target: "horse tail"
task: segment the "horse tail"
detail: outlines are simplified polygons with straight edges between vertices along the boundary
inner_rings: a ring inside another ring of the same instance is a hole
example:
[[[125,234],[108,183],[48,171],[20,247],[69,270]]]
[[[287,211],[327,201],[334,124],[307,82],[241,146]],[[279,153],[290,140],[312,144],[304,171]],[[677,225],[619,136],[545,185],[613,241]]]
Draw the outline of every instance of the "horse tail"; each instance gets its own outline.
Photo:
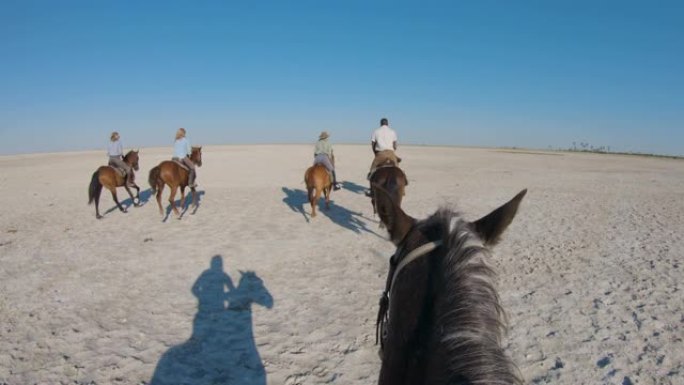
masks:
[[[156,166],[150,170],[149,174],[148,181],[150,185],[152,193],[156,193],[156,191],[160,175],[160,166]]]
[[[316,187],[307,187],[307,197],[309,202],[311,202],[314,200],[315,188]]]
[[[307,188],[307,198],[310,203],[313,199],[313,194],[315,190],[315,188],[313,180],[312,181],[313,175],[312,177],[313,171],[313,167],[311,167],[306,170],[304,177],[304,182]]]
[[[94,200],[100,193],[103,186],[102,185],[99,180],[99,170],[96,170],[93,174],[91,180],[89,188],[89,199],[88,204],[92,204]]]

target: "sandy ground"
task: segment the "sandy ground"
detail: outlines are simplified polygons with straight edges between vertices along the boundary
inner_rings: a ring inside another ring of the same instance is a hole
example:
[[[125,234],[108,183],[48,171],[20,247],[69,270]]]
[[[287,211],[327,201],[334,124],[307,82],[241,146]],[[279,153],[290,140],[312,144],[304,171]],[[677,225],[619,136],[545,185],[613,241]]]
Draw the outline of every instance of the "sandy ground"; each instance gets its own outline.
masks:
[[[393,250],[362,191],[370,158],[368,146],[336,146],[338,173],[346,188],[333,194],[332,208],[312,220],[305,202],[303,172],[310,162],[313,146],[205,146],[203,167],[198,171],[202,203],[196,213],[162,221],[146,182],[148,170],[169,155],[172,149],[142,149],[139,178],[145,204],[124,214],[115,209],[96,221],[93,206],[86,205],[90,175],[106,158],[102,151],[0,157],[0,194],[3,204],[0,216],[0,384],[325,384],[370,384],[376,382],[379,366],[374,339],[374,320],[387,269],[387,259]],[[556,154],[483,149],[402,147],[403,166],[410,180],[403,208],[420,219],[445,204],[457,207],[471,220],[487,213],[524,188],[530,189],[517,217],[494,252],[500,294],[510,322],[505,347],[529,384],[684,384],[684,323],[682,290],[684,243],[684,160],[586,154]],[[114,207],[110,194],[103,191],[102,212]],[[118,197],[131,204],[122,188]],[[224,296],[227,286],[236,287]]]

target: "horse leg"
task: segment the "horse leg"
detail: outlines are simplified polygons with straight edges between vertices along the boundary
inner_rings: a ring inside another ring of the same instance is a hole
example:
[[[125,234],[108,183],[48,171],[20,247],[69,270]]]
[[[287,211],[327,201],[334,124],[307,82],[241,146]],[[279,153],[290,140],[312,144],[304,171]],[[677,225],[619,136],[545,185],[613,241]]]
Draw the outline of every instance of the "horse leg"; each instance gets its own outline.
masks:
[[[161,184],[157,186],[156,199],[157,200],[159,209],[160,215],[164,216],[164,213],[161,201],[162,193],[163,187],[164,189],[165,184],[161,183]]]
[[[315,188],[315,193],[313,199],[311,203],[312,207],[312,213],[313,211],[312,217],[315,217],[316,215],[316,207],[320,199],[321,195],[322,189],[318,187]]]
[[[114,201],[121,212],[125,213],[127,212],[126,210],[121,204],[118,200],[116,192],[116,187],[108,187],[112,195]]]
[[[181,196],[180,200],[181,202],[181,207],[184,211],[187,208],[185,202],[185,194],[184,189],[185,191],[185,186],[180,186],[180,190]]]
[[[327,186],[324,190],[324,191],[326,210],[329,210],[330,207],[329,206],[330,198],[331,186]]]
[[[171,192],[169,200],[170,203],[173,211],[176,216],[180,216],[180,213],[177,208],[175,204],[175,197],[178,186],[172,186],[171,188]]]
[[[132,201],[134,206],[137,206],[135,202],[137,202],[136,201],[129,186],[125,184],[124,185],[124,186]]]
[[[191,188],[192,197],[193,207],[196,209],[198,206],[198,198],[196,190],[196,188],[192,187],[194,188]]]
[[[136,190],[136,196],[134,201],[134,205],[137,207],[141,206],[140,197],[140,189],[138,185],[134,183],[133,184],[133,185]],[[136,202],[137,199],[137,204]]]
[[[98,190],[94,196],[94,199],[96,211],[96,217],[97,219],[101,219],[102,217],[99,212],[99,201],[101,193],[101,188],[99,191]]]

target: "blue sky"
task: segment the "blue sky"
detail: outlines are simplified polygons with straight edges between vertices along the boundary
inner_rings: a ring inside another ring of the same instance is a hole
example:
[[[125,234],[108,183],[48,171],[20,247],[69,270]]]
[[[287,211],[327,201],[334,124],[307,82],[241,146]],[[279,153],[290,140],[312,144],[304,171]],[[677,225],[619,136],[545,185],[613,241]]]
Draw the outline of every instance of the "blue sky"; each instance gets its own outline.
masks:
[[[684,155],[684,2],[678,1],[414,1],[245,1],[239,2],[173,1],[57,1],[8,0],[0,2],[0,154],[104,148],[111,130],[119,130],[126,147],[171,146],[176,128],[186,126],[190,140],[197,144],[264,143],[305,143],[314,141],[321,130],[331,131],[333,143],[366,143],[381,117],[388,116],[402,143],[566,148],[580,141],[617,150]]]

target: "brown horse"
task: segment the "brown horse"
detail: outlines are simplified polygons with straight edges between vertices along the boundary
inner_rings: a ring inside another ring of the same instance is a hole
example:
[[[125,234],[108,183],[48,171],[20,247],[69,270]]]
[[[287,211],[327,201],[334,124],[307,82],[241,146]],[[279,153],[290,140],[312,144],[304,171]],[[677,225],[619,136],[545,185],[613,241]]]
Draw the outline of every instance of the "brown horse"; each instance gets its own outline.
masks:
[[[89,189],[89,204],[95,202],[96,214],[97,219],[103,218],[99,212],[99,199],[103,185],[110,191],[115,202],[120,211],[127,212],[126,208],[121,205],[117,198],[116,189],[118,187],[124,186],[136,207],[140,205],[140,199],[139,197],[140,189],[134,182],[134,188],[137,190],[135,199],[130,189],[126,184],[126,178],[111,166],[101,166],[93,173]],[[130,166],[136,171],[139,169],[139,151],[130,150],[124,157],[123,161]]]
[[[487,246],[493,246],[513,219],[526,190],[522,191],[510,201],[486,216],[474,222],[467,222],[459,214],[447,209],[441,209],[425,220],[418,221],[408,216],[384,190],[377,188],[377,206],[379,215],[397,249],[391,258],[385,291],[381,298],[377,321],[376,335],[380,341],[382,364],[379,379],[379,385],[416,384],[522,384],[517,368],[501,348],[501,336],[505,318],[494,283],[495,273],[486,261],[492,256]]]
[[[163,208],[161,202],[162,191],[165,185],[168,185],[171,191],[169,199],[170,204],[174,213],[180,217],[180,213],[177,208],[175,202],[176,191],[180,186],[181,198],[181,204],[184,205],[185,197],[185,189],[188,185],[189,171],[182,167],[176,161],[162,161],[161,163],[150,170],[148,181],[152,189],[152,193],[156,193],[156,199],[158,203],[160,214],[164,215]],[[201,147],[192,147],[190,159],[197,167],[202,167],[202,158]],[[197,197],[195,188],[191,187],[193,206],[197,208]]]
[[[311,205],[312,213],[312,218],[316,216],[316,205],[320,198],[322,193],[324,194],[326,209],[329,209],[329,204],[332,187],[332,180],[329,173],[323,164],[315,164],[307,169],[305,173],[304,179],[307,189],[307,196]]]
[[[404,195],[405,195],[405,187],[409,183],[405,174],[398,166],[388,162],[387,165],[384,165],[376,169],[372,175],[370,180],[371,186],[371,203],[373,207],[374,213],[377,213],[376,204],[377,198],[374,186],[378,186],[385,190],[385,192],[389,193],[395,203],[400,206]],[[381,220],[380,226],[382,229],[383,225]]]

